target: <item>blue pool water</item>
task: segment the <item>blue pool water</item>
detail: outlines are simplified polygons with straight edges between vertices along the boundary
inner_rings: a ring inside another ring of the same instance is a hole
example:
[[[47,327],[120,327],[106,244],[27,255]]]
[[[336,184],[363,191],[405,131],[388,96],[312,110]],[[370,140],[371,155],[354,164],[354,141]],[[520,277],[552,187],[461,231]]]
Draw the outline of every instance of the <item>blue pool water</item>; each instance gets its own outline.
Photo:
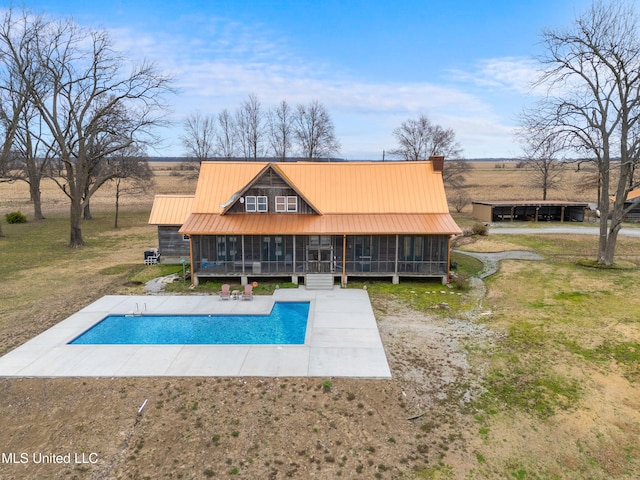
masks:
[[[269,315],[145,315],[140,316],[122,315],[109,315],[69,343],[74,344],[304,344],[310,302],[276,302]]]

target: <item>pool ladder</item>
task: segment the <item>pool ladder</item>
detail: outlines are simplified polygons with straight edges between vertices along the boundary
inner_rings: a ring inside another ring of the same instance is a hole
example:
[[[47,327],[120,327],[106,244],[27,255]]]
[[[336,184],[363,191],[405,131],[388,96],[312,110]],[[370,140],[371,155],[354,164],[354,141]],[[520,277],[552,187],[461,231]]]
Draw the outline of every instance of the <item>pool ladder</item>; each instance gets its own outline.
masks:
[[[134,316],[142,316],[144,311],[145,314],[147,310],[147,307],[146,302],[142,304],[144,308],[144,310],[142,311],[140,310],[139,305],[136,301],[136,309],[133,313]]]

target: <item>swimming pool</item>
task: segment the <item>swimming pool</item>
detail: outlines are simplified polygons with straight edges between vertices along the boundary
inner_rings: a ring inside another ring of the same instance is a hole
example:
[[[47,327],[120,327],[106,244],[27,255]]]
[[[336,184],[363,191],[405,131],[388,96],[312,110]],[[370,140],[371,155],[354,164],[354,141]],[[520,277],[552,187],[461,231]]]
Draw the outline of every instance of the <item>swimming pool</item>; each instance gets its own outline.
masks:
[[[109,315],[74,339],[69,344],[234,344],[304,344],[309,310],[309,302],[275,302],[270,315]]]

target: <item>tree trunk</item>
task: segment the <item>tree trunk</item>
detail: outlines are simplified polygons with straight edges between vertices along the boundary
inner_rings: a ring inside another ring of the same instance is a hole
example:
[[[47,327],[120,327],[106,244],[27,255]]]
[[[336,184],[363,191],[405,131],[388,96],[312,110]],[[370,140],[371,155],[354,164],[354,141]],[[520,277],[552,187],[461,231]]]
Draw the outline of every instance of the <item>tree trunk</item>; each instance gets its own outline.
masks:
[[[33,203],[34,211],[34,220],[38,221],[45,219],[42,212],[41,197],[41,192],[38,185],[34,184],[35,183],[30,183],[30,191],[31,199]]]
[[[620,229],[620,225],[611,229],[608,236],[606,243],[604,247],[604,255],[601,263],[608,266],[614,264],[614,257],[618,235]]]
[[[4,237],[4,235],[2,230],[1,223],[0,225],[0,237]]]
[[[608,216],[608,212],[601,209],[601,213],[599,231],[599,237],[597,259],[597,263],[606,265],[606,252],[608,251],[609,247],[608,222],[607,218]]]
[[[607,251],[611,250],[608,228],[608,223],[610,207],[609,200],[609,166],[610,164],[608,150],[598,162],[599,177],[598,202],[598,207],[601,213],[599,231],[599,236],[597,260],[597,264],[610,265],[611,263],[607,264]]]
[[[90,203],[87,201],[83,209],[83,219],[86,220],[92,220],[92,216],[90,208]]]
[[[82,237],[81,226],[82,216],[83,210],[82,203],[78,200],[72,198],[71,202],[70,215],[70,248],[76,248],[80,247],[84,245],[84,241]]]
[[[116,229],[118,228],[118,224],[119,204],[119,195],[120,195],[119,191],[119,187],[120,181],[118,178],[116,181],[116,193],[115,198],[116,196],[115,209],[115,215],[114,228]]]

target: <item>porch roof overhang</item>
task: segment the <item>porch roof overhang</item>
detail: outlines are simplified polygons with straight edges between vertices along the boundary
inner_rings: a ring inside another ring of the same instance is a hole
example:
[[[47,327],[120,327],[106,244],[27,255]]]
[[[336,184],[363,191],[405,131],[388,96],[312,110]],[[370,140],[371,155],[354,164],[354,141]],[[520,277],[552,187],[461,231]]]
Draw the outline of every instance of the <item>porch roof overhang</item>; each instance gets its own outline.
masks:
[[[450,215],[441,213],[427,214],[328,214],[324,215],[288,214],[251,214],[223,215],[194,213],[189,217],[180,230],[181,234],[198,235],[222,235],[226,234],[245,235],[308,235],[405,234],[455,235],[462,234],[461,230]]]

